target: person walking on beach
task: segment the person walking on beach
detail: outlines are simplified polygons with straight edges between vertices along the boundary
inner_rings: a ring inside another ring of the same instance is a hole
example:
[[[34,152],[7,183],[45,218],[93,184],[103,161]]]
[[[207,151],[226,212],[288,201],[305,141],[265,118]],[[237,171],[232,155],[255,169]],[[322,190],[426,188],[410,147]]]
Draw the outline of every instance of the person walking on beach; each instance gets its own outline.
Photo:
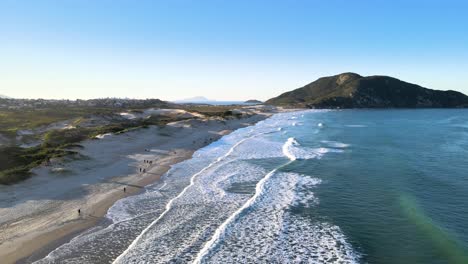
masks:
[[[78,211],[78,215],[82,214],[81,213],[81,209],[79,207]]]
[[[126,187],[125,188],[124,186],[123,191],[126,192]]]

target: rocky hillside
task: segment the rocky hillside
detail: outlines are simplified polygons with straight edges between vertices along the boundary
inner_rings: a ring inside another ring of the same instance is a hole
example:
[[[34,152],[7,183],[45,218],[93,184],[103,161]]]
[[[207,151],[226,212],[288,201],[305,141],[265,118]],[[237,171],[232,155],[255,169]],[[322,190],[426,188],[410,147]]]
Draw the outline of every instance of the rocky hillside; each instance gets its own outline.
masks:
[[[279,96],[266,101],[267,104],[297,107],[320,108],[445,108],[468,107],[468,96],[456,91],[445,91],[428,89],[414,84],[409,83],[387,76],[372,76],[364,77],[354,73],[345,73],[333,76],[321,78],[301,88],[288,92],[284,93]]]

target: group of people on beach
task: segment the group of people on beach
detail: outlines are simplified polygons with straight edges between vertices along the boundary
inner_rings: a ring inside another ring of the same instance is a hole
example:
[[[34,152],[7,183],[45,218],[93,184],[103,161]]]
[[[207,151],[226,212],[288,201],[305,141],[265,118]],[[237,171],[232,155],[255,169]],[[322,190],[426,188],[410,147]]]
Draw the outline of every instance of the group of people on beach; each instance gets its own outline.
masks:
[[[153,163],[153,161],[151,160],[143,160],[145,164],[146,163],[150,165],[154,164]],[[139,170],[140,174],[141,172],[146,173],[146,169],[145,168],[141,168],[140,166]],[[145,151],[147,151],[146,148]]]
[[[150,165],[154,164],[153,163],[153,161],[151,160],[143,160],[144,162]],[[141,172],[146,173],[146,168],[144,168],[140,167],[139,170],[140,174]],[[81,215],[81,208],[77,209],[78,215]],[[123,187],[123,192],[126,192],[126,187]],[[145,149],[145,152],[150,152],[150,150],[149,149]],[[209,138],[210,143],[212,140],[213,142],[213,138]],[[46,164],[48,164],[50,163],[50,159],[49,161],[48,159]],[[174,154],[177,154],[176,150],[175,152],[174,150]],[[208,143],[206,139],[205,142],[206,143]],[[195,141],[194,142],[195,144]]]
[[[151,165],[153,164],[153,160],[143,160],[143,162],[148,164]],[[141,168],[140,166],[139,170],[140,174],[141,172],[146,173],[146,168]],[[78,215],[81,215],[81,208],[78,208],[77,213],[78,211]],[[123,187],[123,191],[125,194],[126,190],[126,187]],[[149,152],[149,150],[147,149],[144,150],[147,152]]]

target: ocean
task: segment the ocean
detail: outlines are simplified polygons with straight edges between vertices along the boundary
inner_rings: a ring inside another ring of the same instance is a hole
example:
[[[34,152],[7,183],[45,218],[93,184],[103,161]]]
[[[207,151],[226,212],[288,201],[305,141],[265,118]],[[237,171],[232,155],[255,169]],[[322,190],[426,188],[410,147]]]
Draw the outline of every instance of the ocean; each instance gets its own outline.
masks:
[[[468,263],[468,110],[313,110],[278,114],[251,127],[240,129],[197,151],[193,158],[173,166],[159,182],[146,187],[143,193],[120,200],[108,212],[105,221],[56,249],[37,263],[386,263]]]

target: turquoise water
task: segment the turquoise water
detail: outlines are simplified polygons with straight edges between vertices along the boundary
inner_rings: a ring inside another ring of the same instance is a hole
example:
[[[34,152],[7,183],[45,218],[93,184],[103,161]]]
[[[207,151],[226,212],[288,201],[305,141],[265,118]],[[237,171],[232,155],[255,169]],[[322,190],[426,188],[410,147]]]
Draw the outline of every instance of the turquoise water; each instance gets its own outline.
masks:
[[[176,165],[154,185],[147,186],[142,194],[120,200],[109,210],[106,221],[53,251],[38,263],[384,263],[468,263],[468,110],[356,110],[328,111],[312,110],[279,114],[252,127],[240,129],[195,153],[193,158]]]
[[[327,155],[323,159],[298,161],[290,165],[290,170],[322,179],[324,183],[317,187],[315,192],[320,201],[320,205],[311,209],[296,210],[312,217],[323,218],[339,226],[356,249],[361,253],[363,262],[376,263],[468,263],[468,110],[400,110],[364,111],[341,111],[309,114],[304,117],[303,126],[295,127],[290,131],[303,146],[319,146],[322,140],[343,142],[350,145],[342,155]],[[325,124],[319,133],[314,133],[317,123]]]

